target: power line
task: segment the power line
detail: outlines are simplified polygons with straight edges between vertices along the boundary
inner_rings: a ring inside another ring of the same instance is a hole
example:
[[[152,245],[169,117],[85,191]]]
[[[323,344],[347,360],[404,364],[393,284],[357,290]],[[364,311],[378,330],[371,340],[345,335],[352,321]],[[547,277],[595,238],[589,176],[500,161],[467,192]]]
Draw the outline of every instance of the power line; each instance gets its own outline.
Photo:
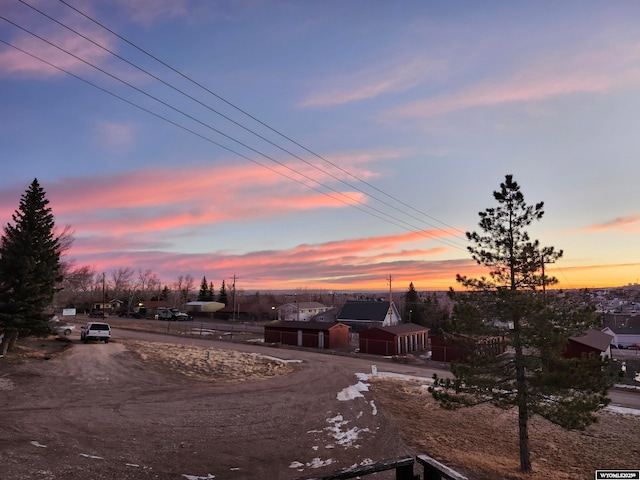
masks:
[[[314,156],[363,184],[404,206],[451,229],[464,235],[464,232],[415,208],[399,199],[387,193],[370,183],[358,177],[350,172],[313,151],[239,107],[162,60],[77,8],[71,5],[64,0],[58,0],[63,4],[77,13],[110,33],[180,76],[256,122]],[[371,195],[309,162],[242,125],[181,91],[178,91],[244,129],[309,165],[356,190],[395,210],[400,211],[400,209]],[[437,229],[443,230],[417,217],[402,211],[402,213]],[[166,85],[174,88],[154,75],[145,72]],[[41,13],[41,12],[22,0],[18,0],[22,3]],[[87,39],[98,46],[104,48],[91,40]],[[109,52],[121,59],[119,55]],[[63,24],[65,28],[71,29]]]
[[[367,205],[317,181],[276,160],[271,158],[244,144],[221,133],[223,135],[229,138],[285,168],[317,184],[338,194],[348,198],[350,202],[345,201],[309,184],[305,183],[278,170],[262,163],[205,136],[193,130],[150,110],[108,90],[69,71],[58,66],[0,38],[0,42],[79,80],[104,92],[124,102],[203,139],[236,155],[324,195],[342,203],[350,206],[381,220],[412,232],[440,242],[445,243],[454,248],[463,248],[418,228],[377,209]],[[113,78],[168,107],[219,133],[216,129],[171,106],[164,102],[92,64],[41,37],[25,28],[18,25],[2,16],[0,18],[84,63]],[[379,215],[353,204],[353,201],[381,214]],[[404,225],[389,220],[389,218],[402,222]]]
[[[138,92],[160,103],[165,106],[210,129],[236,143],[305,178],[310,181],[319,185],[347,199],[348,203],[317,189],[313,189],[327,195],[334,199],[351,206],[355,203],[372,210],[380,214],[410,226],[411,228],[404,226],[401,227],[439,241],[456,248],[464,248],[460,245],[444,239],[434,234],[423,230],[409,223],[351,197],[306,175],[271,157],[211,126],[158,98],[127,82],[107,71],[85,60],[10,20],[4,17],[0,17],[12,25],[84,63],[106,75],[124,84]],[[394,222],[388,222],[397,226],[401,226]],[[377,218],[388,221],[376,215],[373,215]],[[60,24],[57,20],[51,19],[57,23]],[[86,39],[88,37],[78,34]],[[132,65],[129,61],[122,59]],[[361,207],[360,211],[365,211]],[[303,182],[297,182],[306,185]],[[48,18],[52,18],[44,14]],[[118,58],[123,58],[117,55]]]

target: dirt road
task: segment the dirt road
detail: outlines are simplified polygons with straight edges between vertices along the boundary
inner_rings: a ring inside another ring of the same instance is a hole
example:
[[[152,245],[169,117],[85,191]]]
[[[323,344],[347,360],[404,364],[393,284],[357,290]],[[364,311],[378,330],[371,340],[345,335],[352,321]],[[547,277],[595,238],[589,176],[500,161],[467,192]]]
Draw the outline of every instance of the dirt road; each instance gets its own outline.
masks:
[[[349,363],[322,361],[332,358],[320,355],[313,361],[302,359],[293,373],[268,380],[220,386],[192,380],[172,372],[150,368],[116,339],[108,344],[82,344],[76,339],[68,352],[52,360],[26,363],[1,373],[0,448],[2,457],[0,477],[6,480],[23,479],[185,479],[279,479],[294,478],[395,456],[412,453],[389,420],[377,412],[375,403],[363,392],[364,397],[338,401],[337,393],[357,383],[354,373],[359,367]],[[302,352],[281,351],[285,358],[303,357]]]

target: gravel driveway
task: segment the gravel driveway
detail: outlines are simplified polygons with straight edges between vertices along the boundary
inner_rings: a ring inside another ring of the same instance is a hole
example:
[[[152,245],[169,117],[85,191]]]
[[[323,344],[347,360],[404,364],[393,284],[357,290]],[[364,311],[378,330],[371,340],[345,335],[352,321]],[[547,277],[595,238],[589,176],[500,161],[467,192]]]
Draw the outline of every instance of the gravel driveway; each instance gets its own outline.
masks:
[[[355,373],[371,363],[313,353],[238,345],[246,350],[257,349],[268,355],[300,359],[293,373],[270,379],[221,386],[187,378],[174,372],[146,364],[120,341],[117,330],[110,344],[83,344],[73,337],[73,347],[53,360],[30,362],[3,368],[0,385],[0,450],[2,454],[0,477],[6,480],[21,479],[287,479],[329,472],[350,466],[413,453],[402,441],[397,430],[364,391],[362,397],[339,400],[338,393],[356,384]]]

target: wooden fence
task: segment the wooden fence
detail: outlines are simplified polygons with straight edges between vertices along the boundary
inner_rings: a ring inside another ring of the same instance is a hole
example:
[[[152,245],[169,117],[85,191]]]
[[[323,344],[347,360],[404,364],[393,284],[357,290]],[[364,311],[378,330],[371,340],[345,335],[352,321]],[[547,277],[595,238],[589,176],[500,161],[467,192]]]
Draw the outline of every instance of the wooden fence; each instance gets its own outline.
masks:
[[[423,454],[416,457],[408,456],[399,457],[380,461],[375,463],[356,467],[352,467],[322,476],[313,476],[300,478],[297,480],[344,480],[361,477],[374,474],[385,471],[395,470],[395,480],[434,480],[469,480],[459,473],[434,459],[428,455]],[[414,474],[414,466],[416,463],[418,468],[422,467],[422,478],[419,474]]]

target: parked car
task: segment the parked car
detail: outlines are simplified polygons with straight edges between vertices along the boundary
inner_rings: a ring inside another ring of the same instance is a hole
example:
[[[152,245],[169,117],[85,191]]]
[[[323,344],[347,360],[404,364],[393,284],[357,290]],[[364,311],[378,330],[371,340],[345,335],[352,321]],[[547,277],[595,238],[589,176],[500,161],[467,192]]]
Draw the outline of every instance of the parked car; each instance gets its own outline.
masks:
[[[55,334],[67,336],[72,334],[71,333],[75,330],[75,326],[73,324],[67,323],[56,323],[52,328]]]
[[[89,322],[81,328],[81,339],[85,344],[90,340],[105,341],[103,342],[108,343],[110,339],[110,326],[108,323],[96,322]]]

